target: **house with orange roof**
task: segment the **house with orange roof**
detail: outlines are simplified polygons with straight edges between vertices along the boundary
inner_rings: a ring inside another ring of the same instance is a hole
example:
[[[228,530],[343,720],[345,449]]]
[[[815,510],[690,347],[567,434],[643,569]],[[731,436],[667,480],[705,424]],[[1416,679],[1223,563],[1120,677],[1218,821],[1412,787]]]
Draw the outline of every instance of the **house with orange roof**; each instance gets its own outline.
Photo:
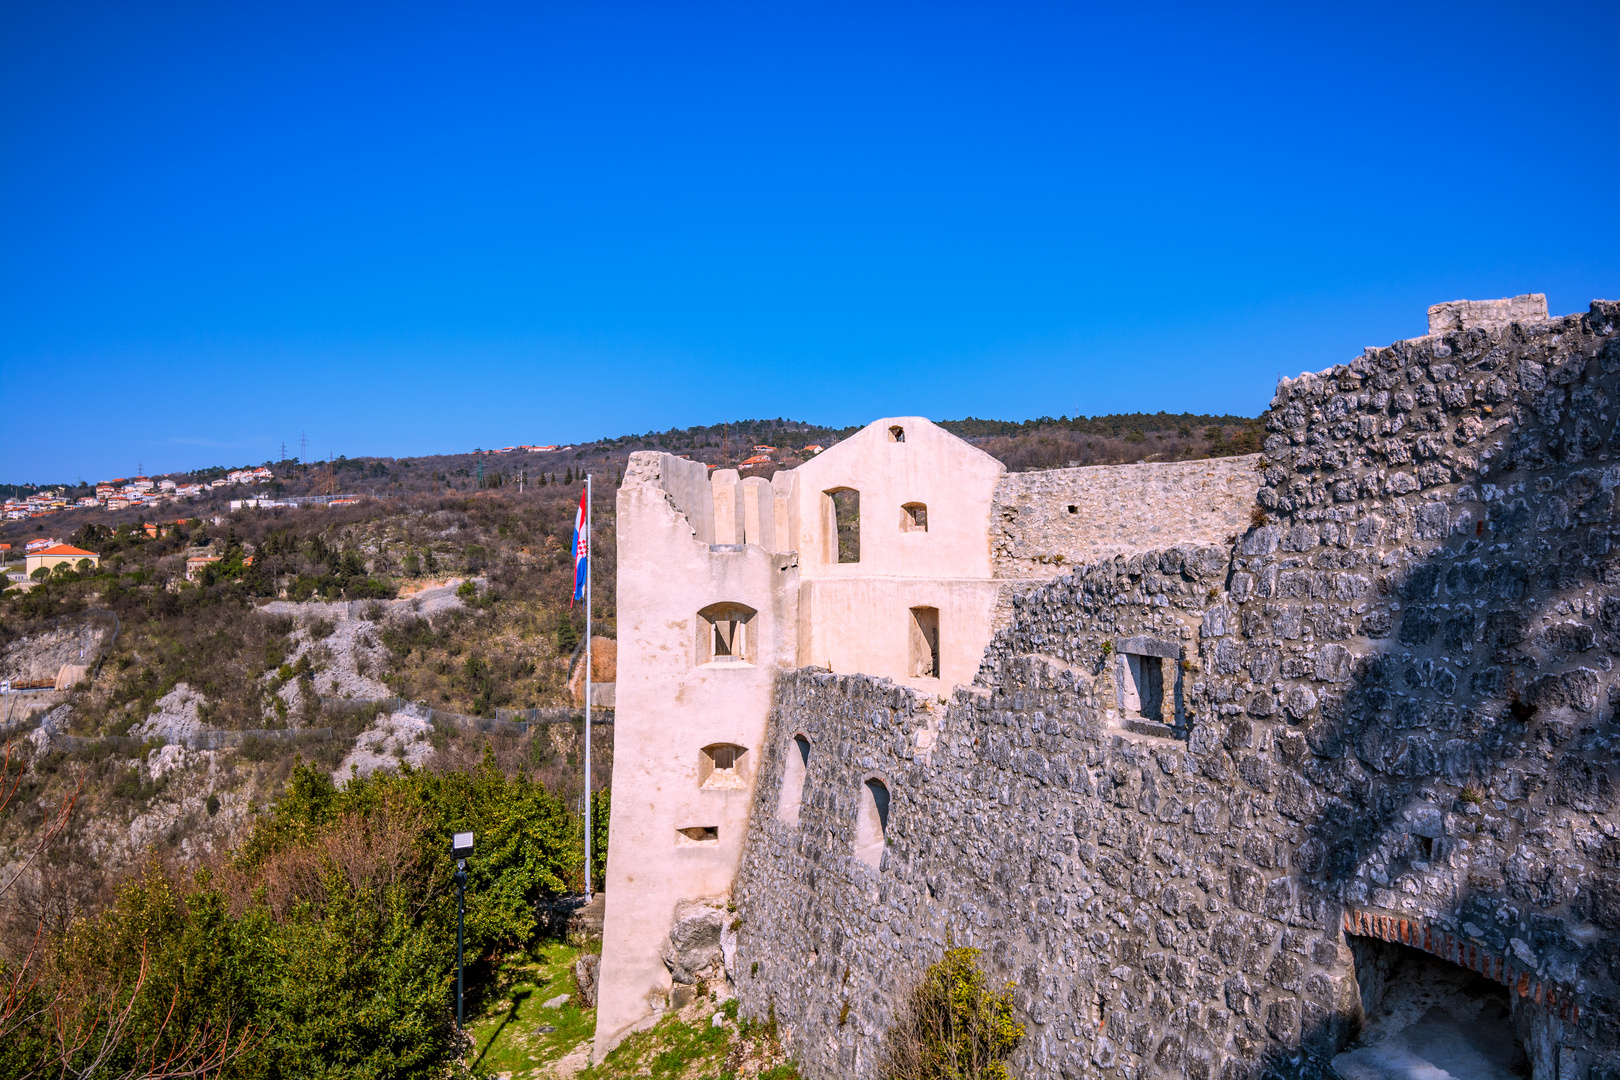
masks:
[[[192,555],[187,558],[185,576],[187,581],[195,581],[201,576],[204,568],[211,564],[222,561],[222,555],[204,554],[202,555]]]
[[[27,553],[25,573],[31,577],[34,572],[42,567],[50,569],[62,563],[73,565],[87,559],[92,567],[99,566],[99,554],[65,544],[56,544]]]

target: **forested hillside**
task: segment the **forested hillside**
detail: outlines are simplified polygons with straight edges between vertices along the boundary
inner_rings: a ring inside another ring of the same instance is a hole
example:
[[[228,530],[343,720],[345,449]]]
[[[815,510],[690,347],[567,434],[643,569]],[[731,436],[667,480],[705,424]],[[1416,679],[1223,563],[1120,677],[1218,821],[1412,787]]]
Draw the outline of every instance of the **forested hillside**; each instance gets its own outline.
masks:
[[[618,478],[631,451],[662,450],[723,467],[742,467],[750,475],[767,475],[805,461],[807,446],[829,447],[858,429],[836,428],[777,418],[739,421],[604,438],[551,451],[469,452],[413,457],[335,456],[323,461],[274,460],[261,463],[273,471],[277,479],[268,485],[224,487],[186,501],[180,511],[207,516],[233,499],[345,494],[384,497],[455,494],[486,490],[534,491],[577,483],[588,471],[600,480]],[[1160,413],[1002,421],[971,418],[939,421],[942,426],[998,458],[1014,471],[1137,461],[1166,461],[1252,453],[1260,447],[1259,421],[1230,415]],[[43,528],[76,530],[85,520],[111,524],[151,519],[154,515],[137,508],[109,511],[98,509],[72,509],[45,519],[0,523],[0,542],[35,535]],[[0,484],[7,495],[26,495],[46,487],[61,487],[72,500],[93,494],[93,484]],[[200,483],[224,477],[229,470],[218,466],[167,476],[179,483]],[[746,467],[741,463],[763,455],[771,460]]]

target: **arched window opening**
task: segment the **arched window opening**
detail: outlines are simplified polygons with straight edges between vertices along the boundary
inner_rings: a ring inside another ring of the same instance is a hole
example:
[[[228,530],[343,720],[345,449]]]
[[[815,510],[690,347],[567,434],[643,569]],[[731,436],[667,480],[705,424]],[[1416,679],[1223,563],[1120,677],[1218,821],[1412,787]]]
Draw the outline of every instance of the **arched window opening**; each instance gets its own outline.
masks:
[[[824,492],[823,501],[824,534],[828,541],[827,562],[844,563],[858,563],[860,559],[860,492],[854,489],[838,488]]]
[[[795,736],[788,750],[777,812],[778,820],[785,824],[798,825],[804,785],[806,780],[810,744],[807,738],[801,734]]]
[[[901,532],[928,532],[928,517],[926,504],[918,502],[913,502],[902,505]]]
[[[718,743],[703,748],[700,753],[699,770],[699,786],[706,789],[746,790],[746,778],[743,774],[746,748],[734,744]]]
[[[886,835],[890,800],[888,787],[880,780],[874,778],[865,781],[856,823],[855,855],[862,862],[876,870],[884,869],[887,862],[887,839]]]
[[[706,607],[698,612],[697,627],[697,664],[754,663],[757,654],[753,622],[757,612],[747,606],[732,602],[723,602]]]
[[[893,442],[902,443],[905,441],[905,432],[903,426],[895,425],[888,428],[889,437],[889,441]]]
[[[909,637],[910,641],[910,659],[909,672],[912,677],[940,678],[940,630],[938,609],[931,607],[918,607],[910,609]]]

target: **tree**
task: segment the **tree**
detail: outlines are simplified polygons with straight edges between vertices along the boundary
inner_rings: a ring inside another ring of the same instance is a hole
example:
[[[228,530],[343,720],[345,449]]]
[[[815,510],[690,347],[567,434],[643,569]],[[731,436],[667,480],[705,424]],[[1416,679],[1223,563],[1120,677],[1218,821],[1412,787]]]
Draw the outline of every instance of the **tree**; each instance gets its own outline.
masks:
[[[895,1080],[1011,1080],[1004,1061],[1025,1032],[1015,1018],[1010,990],[992,991],[977,965],[978,949],[952,947],[928,970],[912,992],[889,1031],[885,1075]]]

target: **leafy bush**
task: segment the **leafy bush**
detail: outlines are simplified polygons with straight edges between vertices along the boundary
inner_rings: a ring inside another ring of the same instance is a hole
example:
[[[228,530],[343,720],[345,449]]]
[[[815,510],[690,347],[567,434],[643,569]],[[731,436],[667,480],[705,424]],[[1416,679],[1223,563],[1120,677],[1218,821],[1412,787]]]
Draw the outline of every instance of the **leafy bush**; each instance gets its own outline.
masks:
[[[889,1031],[885,1075],[893,1080],[1011,1080],[1004,1061],[1025,1032],[1014,1016],[1010,989],[992,992],[977,965],[978,949],[954,947],[926,971]]]
[[[353,778],[340,790],[325,773],[297,765],[282,797],[227,860],[186,873],[152,862],[99,916],[77,919],[55,937],[47,976],[32,989],[34,999],[0,1038],[0,1075],[146,1075],[161,1062],[170,1074],[228,1078],[427,1077],[444,1073],[459,1047],[451,1019],[456,907],[449,833],[470,828],[477,834],[477,853],[468,863],[466,950],[471,995],[491,985],[495,962],[535,934],[537,901],[581,884],[579,824],[560,801],[523,776],[510,780],[487,758],[470,773],[438,774],[409,770]]]

